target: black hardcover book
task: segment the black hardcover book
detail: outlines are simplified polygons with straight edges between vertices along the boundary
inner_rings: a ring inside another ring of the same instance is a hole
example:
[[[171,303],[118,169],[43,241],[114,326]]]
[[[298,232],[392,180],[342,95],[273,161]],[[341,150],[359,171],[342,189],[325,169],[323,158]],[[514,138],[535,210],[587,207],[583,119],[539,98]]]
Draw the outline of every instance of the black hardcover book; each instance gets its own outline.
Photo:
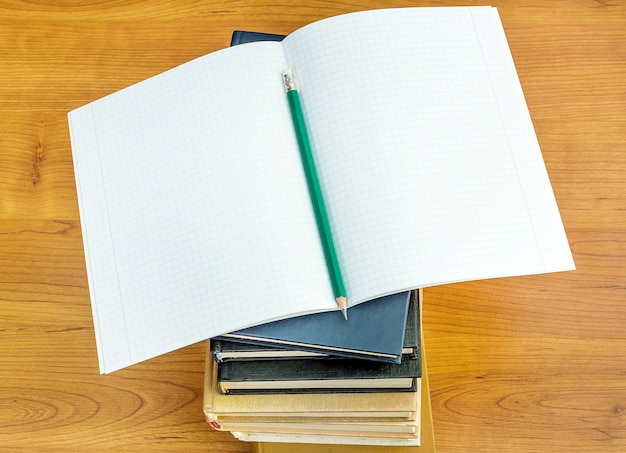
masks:
[[[232,32],[231,41],[230,45],[233,46],[246,43],[260,41],[282,41],[285,37],[285,35],[273,34],[271,33],[255,32],[239,30],[236,30]]]
[[[218,363],[218,386],[223,393],[238,394],[283,393],[319,393],[384,392],[416,391],[417,387],[417,379],[421,377],[421,357],[407,357],[399,364],[353,359],[332,357],[330,358],[316,359],[237,361]]]

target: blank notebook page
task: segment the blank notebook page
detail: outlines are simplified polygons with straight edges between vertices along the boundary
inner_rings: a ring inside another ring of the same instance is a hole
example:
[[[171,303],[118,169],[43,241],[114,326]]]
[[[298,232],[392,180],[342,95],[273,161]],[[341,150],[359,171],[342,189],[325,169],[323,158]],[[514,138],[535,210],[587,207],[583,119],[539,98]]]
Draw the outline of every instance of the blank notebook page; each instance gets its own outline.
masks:
[[[341,16],[304,27],[279,43],[253,43],[210,54],[70,112],[70,129],[89,282],[101,370],[106,373],[195,342],[261,322],[299,313],[336,309],[280,74],[286,66],[294,68],[349,300],[356,303],[392,292],[456,281],[573,269],[571,254],[506,40],[496,10],[489,7],[378,10]]]
[[[229,49],[193,61],[69,113],[82,224],[101,371],[108,372],[228,331],[295,312],[335,308],[334,302],[285,99],[280,73],[285,64],[280,43],[260,43],[246,47]]]
[[[298,30],[284,41],[287,59],[297,79],[349,298],[354,302],[401,289],[458,281],[572,269],[572,258],[506,40],[496,10],[490,7],[458,8],[413,8],[364,12],[341,16]]]

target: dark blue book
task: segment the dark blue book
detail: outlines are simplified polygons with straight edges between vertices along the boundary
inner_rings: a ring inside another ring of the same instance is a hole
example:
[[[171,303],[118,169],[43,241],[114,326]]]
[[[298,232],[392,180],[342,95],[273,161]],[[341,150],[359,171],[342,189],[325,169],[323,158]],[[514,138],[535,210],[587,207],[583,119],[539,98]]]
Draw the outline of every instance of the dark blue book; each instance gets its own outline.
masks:
[[[272,322],[251,327],[213,338],[211,342],[213,355],[219,363],[232,360],[246,360],[308,357],[312,354],[319,354],[372,360],[395,363],[400,363],[403,357],[418,356],[420,347],[420,323],[419,290],[395,294],[360,304],[349,309],[349,316],[347,322],[339,311],[311,314]]]

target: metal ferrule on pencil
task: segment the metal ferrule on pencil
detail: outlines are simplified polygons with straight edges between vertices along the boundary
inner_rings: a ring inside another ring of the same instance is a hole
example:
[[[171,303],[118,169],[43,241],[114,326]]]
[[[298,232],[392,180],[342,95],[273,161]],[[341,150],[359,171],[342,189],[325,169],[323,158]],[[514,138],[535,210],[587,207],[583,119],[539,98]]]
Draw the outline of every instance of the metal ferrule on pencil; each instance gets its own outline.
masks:
[[[295,82],[295,80],[291,69],[287,68],[285,69],[284,69],[282,74],[286,92],[288,93],[289,92],[297,89]]]

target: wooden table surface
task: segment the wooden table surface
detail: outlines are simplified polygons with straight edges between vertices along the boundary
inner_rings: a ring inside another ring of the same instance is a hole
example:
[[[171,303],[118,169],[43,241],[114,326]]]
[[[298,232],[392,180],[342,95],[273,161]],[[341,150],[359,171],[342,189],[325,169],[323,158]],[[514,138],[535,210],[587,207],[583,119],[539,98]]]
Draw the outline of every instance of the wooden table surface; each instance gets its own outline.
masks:
[[[349,2],[262,0],[46,2],[0,1],[0,450],[93,450],[248,452],[250,447],[226,434],[213,431],[204,424],[201,403],[205,344],[197,344],[106,376],[99,376],[66,115],[67,111],[179,64],[228,45],[231,31],[238,28],[286,34],[312,21],[340,13],[387,6],[412,6],[427,2],[413,1],[353,0]],[[616,0],[496,1],[522,83],[577,266],[574,272],[450,285],[426,289],[424,311],[425,344],[428,352],[436,441],[439,452],[626,451],[626,131],[626,3]],[[460,0],[430,2],[438,5],[475,3]]]

